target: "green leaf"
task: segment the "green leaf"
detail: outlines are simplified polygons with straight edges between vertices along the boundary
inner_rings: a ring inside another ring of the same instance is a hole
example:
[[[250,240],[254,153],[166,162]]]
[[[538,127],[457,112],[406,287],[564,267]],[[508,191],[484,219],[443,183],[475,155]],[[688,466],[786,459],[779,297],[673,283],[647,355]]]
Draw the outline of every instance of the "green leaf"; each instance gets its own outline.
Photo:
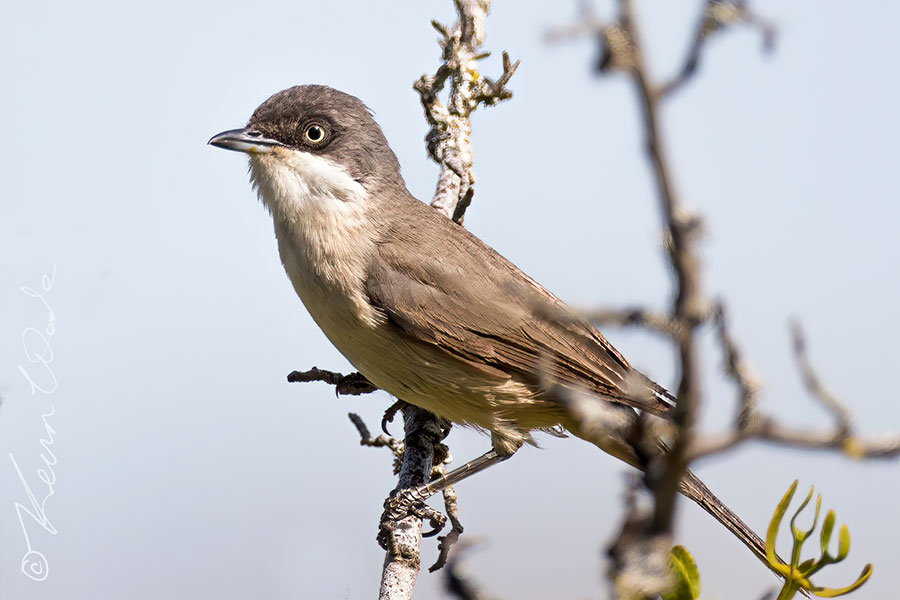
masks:
[[[790,503],[798,484],[798,480],[795,480],[790,487],[776,508],[767,530],[766,539],[766,553],[769,564],[776,570],[781,563],[778,558],[775,551],[775,545],[780,525]]]
[[[822,555],[825,556],[828,552],[829,545],[836,519],[836,516],[834,510],[829,510],[826,515],[821,533],[820,543]]]
[[[693,558],[685,547],[678,545],[671,549],[669,557],[669,565],[675,580],[675,585],[669,593],[661,595],[664,600],[696,600],[700,593],[700,583],[699,572]]]
[[[844,560],[849,553],[850,541],[849,531],[845,524],[840,526],[839,533],[839,539],[838,554],[834,561],[837,562]]]
[[[858,579],[852,584],[843,588],[821,588],[813,587],[810,591],[816,596],[829,598],[844,595],[856,590],[864,584],[872,574],[873,568],[872,564],[867,564],[864,568]]]

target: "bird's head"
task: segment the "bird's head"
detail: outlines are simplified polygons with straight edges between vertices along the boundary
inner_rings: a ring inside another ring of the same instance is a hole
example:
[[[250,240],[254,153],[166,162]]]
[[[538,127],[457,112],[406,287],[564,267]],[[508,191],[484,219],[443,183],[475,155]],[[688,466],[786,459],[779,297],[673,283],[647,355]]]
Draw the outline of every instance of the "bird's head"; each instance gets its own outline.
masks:
[[[335,202],[360,204],[365,203],[373,190],[382,185],[403,185],[398,162],[370,111],[358,98],[326,86],[304,85],[290,88],[274,94],[256,109],[246,127],[222,132],[209,140],[210,145],[246,153],[250,156],[251,177],[267,207],[274,212],[280,209],[304,209],[303,205]]]

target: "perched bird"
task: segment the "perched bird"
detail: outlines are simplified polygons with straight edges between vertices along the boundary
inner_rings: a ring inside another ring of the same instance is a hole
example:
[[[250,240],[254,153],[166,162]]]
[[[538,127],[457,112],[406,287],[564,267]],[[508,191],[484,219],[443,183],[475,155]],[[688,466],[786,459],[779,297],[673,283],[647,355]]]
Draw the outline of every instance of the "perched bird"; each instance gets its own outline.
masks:
[[[410,195],[401,176],[399,163],[367,107],[358,98],[325,86],[304,84],[276,93],[256,109],[246,127],[214,135],[209,144],[249,154],[251,181],[273,219],[280,257],[291,283],[315,322],[339,351],[374,385],[401,399],[458,424],[474,426],[490,432],[495,453],[506,457],[531,440],[531,431],[561,427],[636,467],[639,461],[625,434],[640,411],[667,419],[675,398],[639,372],[594,328],[573,316],[565,304],[470,232]],[[605,401],[607,430],[587,435],[548,390],[547,381],[583,390]],[[681,490],[708,511],[759,555],[763,542],[689,472]]]

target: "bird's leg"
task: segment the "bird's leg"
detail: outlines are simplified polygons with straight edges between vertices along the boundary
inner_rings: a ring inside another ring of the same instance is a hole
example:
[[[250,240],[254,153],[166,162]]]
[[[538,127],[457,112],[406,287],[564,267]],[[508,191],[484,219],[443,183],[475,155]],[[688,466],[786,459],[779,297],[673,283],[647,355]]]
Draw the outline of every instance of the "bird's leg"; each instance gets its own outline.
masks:
[[[411,490],[424,500],[445,488],[453,485],[498,463],[506,460],[512,456],[512,454],[503,454],[493,449],[480,456],[454,469],[442,476],[426,484]]]
[[[411,514],[430,521],[433,530],[423,534],[423,538],[435,535],[442,529],[446,521],[446,517],[437,511],[423,504],[427,499],[436,493],[467,478],[511,457],[513,454],[505,454],[493,449],[424,485],[418,487],[401,490],[385,502],[385,515],[381,518],[399,519]]]

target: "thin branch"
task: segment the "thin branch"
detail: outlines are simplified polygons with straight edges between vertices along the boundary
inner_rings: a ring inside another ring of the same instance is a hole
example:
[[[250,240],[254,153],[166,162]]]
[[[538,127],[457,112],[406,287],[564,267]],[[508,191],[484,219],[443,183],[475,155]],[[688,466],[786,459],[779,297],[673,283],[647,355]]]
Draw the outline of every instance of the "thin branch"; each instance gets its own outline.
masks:
[[[446,535],[438,537],[439,543],[439,556],[433,565],[429,568],[429,572],[434,572],[442,568],[446,565],[452,549],[457,542],[464,529],[458,517],[458,500],[452,484],[441,489],[445,512],[451,524],[451,529]],[[451,462],[452,458],[446,445],[442,444],[440,446],[444,451],[441,457],[436,456],[432,469],[431,482],[447,474],[447,466]]]
[[[390,436],[383,434],[373,437],[361,417],[358,414],[350,412],[347,416],[356,428],[360,436],[360,445],[370,447],[388,447],[394,454],[396,458],[402,458],[404,446],[402,441]]]
[[[599,327],[639,327],[663,336],[669,339],[679,334],[677,324],[668,315],[662,314],[640,307],[627,307],[622,309],[604,308],[578,311],[579,316],[593,325]]]
[[[735,424],[735,429],[740,429],[746,426],[757,406],[757,399],[762,386],[758,379],[753,375],[749,366],[744,360],[735,340],[728,327],[725,305],[720,300],[714,307],[712,313],[712,322],[716,332],[717,340],[723,352],[725,374],[734,382],[738,390],[738,404],[739,408]]]
[[[370,382],[360,373],[356,372],[346,375],[336,372],[319,369],[314,366],[308,371],[292,371],[287,377],[287,381],[291,383],[324,382],[334,386],[336,395],[359,395],[371,393],[379,389]]]
[[[394,518],[387,514],[392,498],[388,498],[379,528],[378,541],[386,551],[379,594],[379,600],[411,600],[420,563],[419,549],[422,533],[422,520],[416,513]],[[426,483],[430,476],[435,447],[447,435],[440,421],[430,413],[408,404],[403,410],[405,435],[403,458],[395,494],[404,489],[415,488]]]
[[[805,428],[792,428],[779,424],[773,417],[760,413],[756,401],[760,385],[750,373],[750,369],[741,358],[741,353],[728,329],[723,306],[719,303],[714,310],[713,322],[717,331],[719,344],[725,358],[726,372],[739,389],[739,416],[732,431],[696,438],[689,452],[690,461],[727,451],[746,441],[756,439],[791,447],[824,450],[837,450],[852,458],[859,459],[877,459],[894,458],[900,456],[900,435],[889,435],[867,438],[861,438],[854,435],[850,413],[839,399],[825,388],[807,356],[805,338],[798,324],[792,323],[792,345],[801,376],[812,397],[825,407],[835,422],[835,426],[827,430],[813,430]]]
[[[754,414],[744,427],[716,435],[708,435],[697,438],[689,453],[691,461],[725,452],[748,440],[760,440],[789,447],[816,450],[833,450],[855,459],[894,459],[900,457],[900,436],[893,434],[863,438],[847,435],[839,429],[817,431],[804,428],[792,428],[777,423],[773,418],[758,414]]]
[[[700,381],[695,343],[696,331],[703,319],[703,297],[700,289],[699,260],[694,244],[700,218],[692,214],[681,204],[675,192],[666,151],[662,141],[659,120],[658,99],[648,78],[638,32],[630,0],[619,0],[619,26],[627,41],[618,48],[610,45],[614,52],[626,53],[625,60],[617,61],[628,66],[627,70],[636,88],[641,102],[646,149],[653,167],[662,215],[669,239],[668,258],[675,275],[676,285],[671,317],[680,332],[674,340],[678,347],[681,369],[673,420],[677,428],[674,442],[665,460],[666,466],[658,482],[652,487],[656,501],[652,528],[657,532],[670,531],[672,527],[672,517],[681,479],[688,466],[686,451],[691,442],[700,399]]]
[[[773,49],[776,33],[775,25],[758,15],[750,9],[745,0],[707,0],[702,14],[698,21],[685,61],[677,74],[660,88],[658,92],[659,96],[667,96],[679,89],[695,74],[708,40],[714,35],[735,24],[747,24],[759,30],[763,39],[763,50],[768,53]]]
[[[433,20],[432,24],[442,37],[438,41],[442,49],[442,63],[433,76],[423,74],[413,87],[419,94],[430,129],[425,139],[429,154],[441,169],[431,206],[460,224],[474,193],[473,159],[469,137],[471,133],[470,115],[479,105],[493,106],[513,95],[505,88],[520,62],[512,63],[505,51],[503,55],[503,74],[495,81],[478,73],[478,61],[489,55],[480,50],[485,38],[485,21],[490,8],[491,0],[455,0],[458,18],[452,29]],[[450,87],[446,104],[440,101],[439,94],[448,82]]]
[[[445,589],[450,596],[463,600],[486,600],[490,598],[477,582],[464,571],[461,565],[462,556],[476,544],[472,541],[462,543],[451,553],[445,572]]]
[[[810,393],[835,419],[837,430],[848,436],[852,428],[852,420],[849,412],[837,398],[825,388],[807,357],[805,336],[799,322],[795,321],[791,323],[792,345],[796,361],[805,385]]]

